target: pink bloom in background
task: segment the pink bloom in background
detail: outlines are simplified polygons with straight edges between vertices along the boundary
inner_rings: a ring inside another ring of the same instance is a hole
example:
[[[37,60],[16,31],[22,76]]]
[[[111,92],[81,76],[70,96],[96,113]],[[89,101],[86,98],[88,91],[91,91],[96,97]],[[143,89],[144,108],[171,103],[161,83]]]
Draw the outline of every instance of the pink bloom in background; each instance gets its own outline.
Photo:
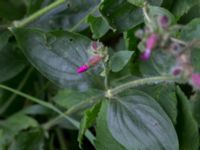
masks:
[[[200,74],[195,74],[195,73],[191,75],[191,77],[190,81],[191,85],[192,85],[196,88],[200,89]]]
[[[155,33],[151,34],[148,38],[146,42],[146,49],[150,49],[151,50],[155,47],[158,40],[158,38],[157,34],[153,34]]]
[[[86,72],[89,68],[89,66],[87,65],[83,65],[81,66],[77,69],[77,73],[81,73]]]
[[[146,49],[145,50],[140,57],[141,60],[146,61],[150,58],[152,50],[156,45],[158,40],[158,36],[155,34],[151,34],[148,38],[146,42]]]

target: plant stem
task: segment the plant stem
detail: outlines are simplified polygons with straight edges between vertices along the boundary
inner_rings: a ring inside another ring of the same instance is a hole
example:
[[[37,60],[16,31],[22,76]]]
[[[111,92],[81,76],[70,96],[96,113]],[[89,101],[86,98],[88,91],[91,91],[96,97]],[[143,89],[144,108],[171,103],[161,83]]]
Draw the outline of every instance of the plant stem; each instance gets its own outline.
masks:
[[[104,85],[106,90],[110,89],[109,88],[108,79],[108,72],[107,65],[104,61],[103,63],[103,66],[105,74],[104,81]]]
[[[27,94],[21,92],[17,90],[11,88],[4,85],[0,84],[0,88],[1,88],[8,91],[12,92],[18,95],[28,99],[43,106],[48,108],[59,114],[59,115],[63,117],[71,123],[78,129],[80,128],[80,123],[77,121],[67,116],[61,111],[57,108],[51,104],[42,100],[38,99]],[[86,134],[86,136],[91,143],[92,144],[94,145],[94,142],[95,138],[91,132],[88,131],[90,130],[87,130],[85,136]]]
[[[95,100],[103,96],[103,93],[97,96],[95,96],[87,100],[77,104],[68,109],[66,112],[64,112],[65,115],[69,115],[79,110],[85,106],[91,104],[95,102]],[[44,124],[43,127],[45,130],[48,130],[58,122],[59,122],[59,120],[63,117],[60,115],[56,117]]]
[[[10,105],[15,99],[17,96],[17,94],[13,93],[7,101],[3,106],[0,111],[0,114],[3,114],[7,109]],[[27,72],[25,76],[21,82],[20,83],[18,87],[17,88],[18,91],[20,91],[24,86],[30,76],[33,71],[33,70],[32,66]]]
[[[142,85],[155,84],[163,82],[169,83],[177,81],[177,78],[176,78],[172,76],[158,76],[156,77],[152,77],[141,79],[135,80],[121,85],[115,88],[108,90],[106,94],[106,97],[111,98],[116,95],[130,88],[137,87]]]
[[[67,147],[66,146],[64,137],[60,129],[59,130],[57,127],[56,132],[60,146],[61,150],[67,150]]]
[[[16,28],[23,27],[32,22],[46,13],[59,6],[64,3],[65,3],[65,0],[56,0],[56,1],[49,5],[41,9],[28,17],[20,21],[17,21],[13,22],[13,27],[10,27],[11,31],[13,29],[11,28]]]

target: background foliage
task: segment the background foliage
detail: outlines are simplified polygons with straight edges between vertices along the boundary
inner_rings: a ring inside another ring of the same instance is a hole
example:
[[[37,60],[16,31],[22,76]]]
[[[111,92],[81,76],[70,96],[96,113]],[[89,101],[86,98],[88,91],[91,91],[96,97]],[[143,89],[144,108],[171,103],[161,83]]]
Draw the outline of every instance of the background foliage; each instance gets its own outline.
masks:
[[[195,91],[187,84],[180,84],[172,82],[159,82],[156,77],[150,84],[141,84],[133,89],[118,93],[116,97],[108,99],[109,95],[105,95],[108,89],[105,85],[107,81],[110,89],[114,89],[122,84],[140,79],[157,76],[163,76],[169,73],[171,67],[174,62],[174,58],[168,57],[163,53],[158,51],[153,54],[149,62],[142,62],[139,58],[140,41],[134,34],[137,29],[144,27],[145,21],[142,9],[145,0],[140,0],[45,0],[0,0],[0,7],[0,124],[0,150],[74,150],[83,149],[88,150],[92,149],[105,150],[199,150],[200,109],[199,96],[199,91]],[[168,16],[171,24],[180,24],[181,28],[174,35],[184,41],[200,40],[200,0],[146,0],[151,5],[149,13],[153,18],[156,14],[162,14]],[[103,67],[99,65],[82,74],[77,74],[76,69],[87,61],[90,55],[87,50],[91,45],[92,41],[100,40],[109,49],[109,59],[104,73],[107,77],[104,84]],[[200,49],[196,47],[191,50],[192,63],[196,72],[200,72]]]

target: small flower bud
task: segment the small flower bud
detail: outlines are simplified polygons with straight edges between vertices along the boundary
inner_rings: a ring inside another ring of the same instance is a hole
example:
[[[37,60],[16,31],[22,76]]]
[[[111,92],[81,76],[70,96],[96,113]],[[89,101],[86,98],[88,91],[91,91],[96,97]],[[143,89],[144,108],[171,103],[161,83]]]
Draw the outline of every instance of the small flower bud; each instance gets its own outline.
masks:
[[[92,50],[97,51],[103,48],[104,47],[102,43],[97,41],[95,41],[91,43]]]
[[[77,69],[77,73],[81,73],[86,72],[89,68],[89,66],[87,65],[83,65],[81,66]]]
[[[149,59],[151,55],[151,49],[147,49],[141,54],[140,59],[144,61],[150,60]]]
[[[88,63],[89,66],[94,66],[99,63],[102,59],[103,58],[99,55],[94,55],[96,56],[91,56],[93,57],[89,58]]]
[[[158,21],[159,25],[163,28],[167,28],[169,25],[169,18],[166,16],[160,16],[158,19]]]
[[[140,29],[141,30],[138,30],[135,32],[135,36],[140,39],[142,39],[144,35],[144,31]]]
[[[178,76],[182,74],[183,68],[179,66],[177,66],[171,69],[173,70],[171,71],[173,76]]]
[[[172,43],[169,48],[169,50],[171,53],[172,54],[176,56],[177,56],[182,52],[182,48],[180,44],[176,43]]]
[[[193,87],[194,85],[194,88],[200,89],[200,74],[193,73],[191,76],[190,81],[190,83]]]

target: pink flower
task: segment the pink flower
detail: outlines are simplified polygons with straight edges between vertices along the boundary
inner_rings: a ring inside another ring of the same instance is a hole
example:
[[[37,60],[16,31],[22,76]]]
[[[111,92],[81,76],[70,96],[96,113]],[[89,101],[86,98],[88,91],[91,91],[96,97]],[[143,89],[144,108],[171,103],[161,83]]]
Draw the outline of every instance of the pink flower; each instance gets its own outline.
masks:
[[[87,65],[84,65],[80,66],[77,70],[76,69],[77,73],[81,73],[86,72],[89,68],[89,66]]]
[[[146,42],[146,49],[150,49],[151,50],[155,47],[158,40],[158,38],[157,34],[153,34],[155,33],[151,34],[148,38]]]
[[[200,74],[193,73],[191,76],[190,82],[191,84],[192,85],[196,88],[200,89]]]
[[[158,36],[157,35],[153,33],[154,34],[151,34],[148,38],[146,42],[146,49],[145,50],[140,57],[141,60],[146,61],[150,58],[152,50],[156,45],[158,40]]]

